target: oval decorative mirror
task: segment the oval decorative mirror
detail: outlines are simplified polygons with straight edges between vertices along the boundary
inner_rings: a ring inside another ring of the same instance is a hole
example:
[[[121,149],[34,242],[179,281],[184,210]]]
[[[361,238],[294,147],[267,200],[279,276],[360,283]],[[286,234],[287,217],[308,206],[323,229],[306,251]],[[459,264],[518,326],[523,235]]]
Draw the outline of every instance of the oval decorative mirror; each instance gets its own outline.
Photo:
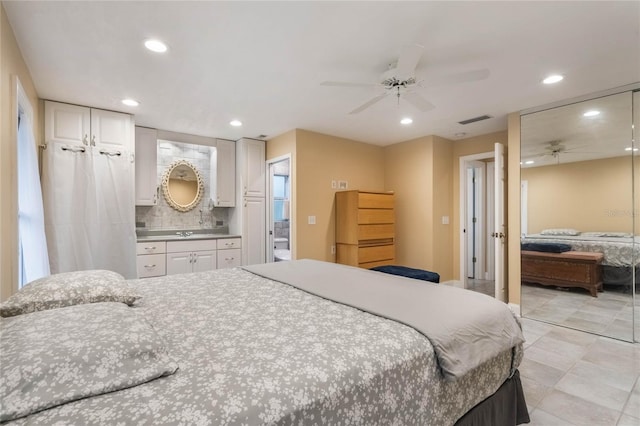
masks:
[[[179,160],[172,163],[164,174],[162,181],[163,194],[168,204],[175,209],[182,212],[186,212],[194,208],[202,198],[204,190],[204,184],[199,172],[192,164],[184,160]]]

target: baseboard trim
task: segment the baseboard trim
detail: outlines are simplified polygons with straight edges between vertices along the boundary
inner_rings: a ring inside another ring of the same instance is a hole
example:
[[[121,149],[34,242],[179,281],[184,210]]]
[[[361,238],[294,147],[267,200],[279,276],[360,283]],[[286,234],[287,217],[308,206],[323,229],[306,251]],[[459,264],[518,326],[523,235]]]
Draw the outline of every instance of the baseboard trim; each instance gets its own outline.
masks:
[[[521,312],[520,305],[518,304],[512,303],[508,303],[508,305],[513,312],[514,312],[517,317],[521,317]]]

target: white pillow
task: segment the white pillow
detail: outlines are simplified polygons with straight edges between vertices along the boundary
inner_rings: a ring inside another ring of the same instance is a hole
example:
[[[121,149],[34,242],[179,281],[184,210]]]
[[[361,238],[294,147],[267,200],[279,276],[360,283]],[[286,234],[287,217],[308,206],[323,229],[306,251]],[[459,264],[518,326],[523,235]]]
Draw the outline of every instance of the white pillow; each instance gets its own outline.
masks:
[[[632,237],[632,233],[620,232],[585,232],[580,235],[587,237],[607,237],[624,238],[628,238]]]
[[[39,411],[72,401],[138,385],[160,377],[172,374],[178,369],[178,364],[169,357],[165,343],[139,311],[120,303],[92,303],[36,312],[9,318],[0,318],[0,333],[3,347],[0,354],[0,422],[17,419]]]
[[[124,280],[123,276],[113,271],[101,270],[91,270],[54,274],[34,281],[26,285],[18,292],[10,297],[0,305],[0,316],[7,317],[38,311],[52,309],[81,304],[101,302],[119,302],[131,305],[141,296]]]
[[[546,229],[541,232],[542,235],[547,235],[568,236],[575,236],[580,235],[580,232],[574,229],[568,228],[554,228],[552,229]]]

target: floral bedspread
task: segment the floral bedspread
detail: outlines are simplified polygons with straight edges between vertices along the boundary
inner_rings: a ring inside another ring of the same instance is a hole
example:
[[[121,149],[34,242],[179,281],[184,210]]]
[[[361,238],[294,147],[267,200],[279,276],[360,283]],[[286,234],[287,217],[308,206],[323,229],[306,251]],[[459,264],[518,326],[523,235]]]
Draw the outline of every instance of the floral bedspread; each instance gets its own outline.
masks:
[[[143,297],[131,308],[140,311],[167,344],[169,356],[180,365],[176,373],[138,386],[65,404],[17,420],[13,424],[75,424],[148,425],[169,424],[200,425],[391,425],[449,425],[497,389],[509,375],[513,351],[508,350],[455,381],[445,381],[437,366],[432,346],[426,338],[408,326],[329,301],[237,268],[201,273],[168,276],[134,281]],[[523,352],[518,348],[515,364],[519,363]]]

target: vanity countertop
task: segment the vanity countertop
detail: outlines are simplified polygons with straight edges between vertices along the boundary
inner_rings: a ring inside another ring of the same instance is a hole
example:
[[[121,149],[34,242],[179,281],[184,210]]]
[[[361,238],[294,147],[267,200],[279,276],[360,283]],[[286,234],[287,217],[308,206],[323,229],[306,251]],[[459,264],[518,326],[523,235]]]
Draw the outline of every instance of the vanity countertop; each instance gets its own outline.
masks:
[[[179,230],[137,230],[137,242],[162,241],[174,241],[193,240],[212,239],[235,238],[240,238],[240,235],[233,234],[229,234],[227,228],[223,229],[213,229]]]

